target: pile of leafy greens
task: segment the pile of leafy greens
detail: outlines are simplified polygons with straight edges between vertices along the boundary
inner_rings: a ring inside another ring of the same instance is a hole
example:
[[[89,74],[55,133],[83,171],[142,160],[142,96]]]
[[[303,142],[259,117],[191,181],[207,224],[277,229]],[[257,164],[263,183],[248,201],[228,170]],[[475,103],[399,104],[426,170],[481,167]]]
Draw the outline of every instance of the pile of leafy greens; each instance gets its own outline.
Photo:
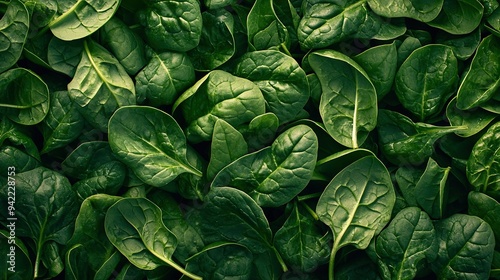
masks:
[[[2,279],[234,279],[500,279],[500,5],[498,0],[119,0],[0,0],[0,181],[0,274]],[[12,268],[10,252],[15,251],[15,274]]]

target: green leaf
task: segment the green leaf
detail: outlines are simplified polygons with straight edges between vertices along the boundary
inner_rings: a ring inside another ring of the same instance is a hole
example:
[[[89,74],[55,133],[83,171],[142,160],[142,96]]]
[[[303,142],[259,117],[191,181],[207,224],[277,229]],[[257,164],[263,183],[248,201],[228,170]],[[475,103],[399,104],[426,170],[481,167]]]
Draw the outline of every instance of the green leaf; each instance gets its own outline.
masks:
[[[151,52],[151,58],[148,64],[135,76],[137,96],[142,98],[146,98],[148,103],[155,105],[169,105],[173,103],[179,94],[195,82],[195,71],[190,59],[187,55],[181,53],[169,52],[159,53]]]
[[[337,152],[330,155],[317,161],[317,163],[314,172],[313,178],[317,180],[321,180],[329,182],[332,178],[346,166],[356,161],[357,160],[367,156],[374,155],[371,151],[361,148],[357,149],[348,149]]]
[[[479,191],[489,195],[497,199],[500,198],[500,170],[500,151],[499,147],[500,135],[500,122],[497,122],[488,129],[486,133],[481,136],[474,146],[467,162],[467,178],[476,191]]]
[[[0,33],[3,37],[0,41],[0,73],[4,72],[16,64],[21,55],[28,35],[29,25],[29,13],[24,4],[24,3],[18,0],[12,0],[8,5],[7,9],[0,20]]]
[[[40,155],[37,147],[32,138],[29,137],[26,133],[27,131],[20,126],[10,121],[7,117],[4,116],[0,118],[0,145],[4,144],[6,139],[11,145],[22,145],[24,148],[26,153],[30,156],[39,161],[40,161]]]
[[[151,270],[166,264],[172,267],[193,279],[200,279],[202,278],[186,271],[172,260],[172,255],[176,248],[177,244],[177,240],[175,236],[163,223],[161,209],[155,204],[144,198],[123,198],[114,204],[107,210],[104,224],[107,237],[120,252],[133,264],[139,268],[145,270]]]
[[[213,128],[217,119],[223,119],[234,127],[241,125],[250,121],[255,117],[265,112],[265,101],[263,96],[257,85],[246,79],[237,77],[220,70],[215,70],[209,73],[181,95],[174,105],[174,110],[180,106],[183,115],[186,120],[187,124],[185,131],[187,139],[194,143],[211,140],[213,132]]]
[[[438,221],[435,225],[439,246],[438,256],[436,260],[431,263],[433,271],[437,274],[438,279],[488,279],[495,245],[494,235],[490,226],[480,218],[463,214],[456,214],[446,219]]]
[[[67,91],[59,91],[51,93],[50,98],[51,100],[48,114],[42,123],[42,132],[44,140],[44,144],[41,153],[47,153],[55,149],[66,146],[78,137],[84,128],[85,122],[78,110],[77,105],[70,99]]]
[[[185,52],[196,47],[199,43],[202,31],[202,18],[199,4],[197,0],[177,0],[173,1],[159,0],[145,0],[146,8],[139,12],[139,16],[145,32],[147,42],[151,47],[157,51],[164,51],[168,50],[181,52]]]
[[[294,120],[299,112],[307,102],[309,98],[309,86],[305,72],[293,58],[278,51],[272,50],[261,50],[247,53],[240,58],[234,70],[235,75],[249,80],[255,83],[260,89],[265,98],[267,111],[275,114],[278,118],[281,124]]]
[[[471,191],[468,195],[468,214],[476,216],[482,219],[486,222],[491,226],[495,236],[495,244],[497,249],[500,248],[500,203],[488,195],[478,192]]]
[[[78,211],[78,205],[76,193],[71,188],[71,186],[67,178],[56,172],[43,167],[41,167],[25,172],[16,174],[15,178],[16,206],[15,215],[17,219],[15,223],[16,229],[16,236],[28,238],[33,241],[34,260],[34,278],[41,277],[41,271],[40,264],[42,260],[42,253],[49,249],[45,247],[50,241],[54,241],[60,244],[66,244],[70,238],[73,231],[75,219]],[[7,188],[0,189],[0,199],[3,205],[7,205]],[[50,267],[52,263],[44,263],[45,267]]]
[[[434,219],[442,219],[443,217],[446,205],[447,195],[446,183],[451,167],[442,168],[430,157],[424,172],[419,179],[415,186],[414,194],[416,201],[429,216]]]
[[[251,9],[248,15],[247,23],[248,39],[249,44],[256,50],[265,50],[274,47],[284,46],[288,48],[290,39],[287,29],[277,16],[273,4],[273,0],[256,0]]]
[[[132,105],[136,104],[135,90],[133,82],[119,62],[105,49],[95,42],[85,40],[84,43],[84,52],[73,79],[68,85],[68,89],[70,97],[73,101],[81,107],[80,111],[87,121],[103,132],[107,132],[108,123],[109,119],[114,111],[121,106]]]
[[[98,193],[115,195],[122,186],[126,176],[126,166],[115,158],[107,142],[95,141],[84,143],[77,147],[62,163],[62,169],[65,174],[79,180],[73,184],[73,189],[75,189],[81,199],[84,199]]]
[[[404,107],[417,117],[421,122],[440,112],[446,102],[455,89],[458,76],[458,71],[457,60],[451,48],[443,45],[427,45],[414,51],[403,63],[396,74],[395,87],[398,98]]]
[[[483,5],[477,0],[444,0],[442,9],[438,16],[427,24],[434,27],[439,28],[451,34],[467,34],[478,28],[483,16]]]
[[[30,259],[30,254],[27,248],[21,239],[15,237],[15,231],[8,227],[6,228],[10,230],[0,230],[0,239],[3,244],[8,244],[1,247],[0,250],[0,276],[2,279],[17,280],[22,280],[32,278],[33,274],[33,265]]]
[[[230,243],[222,242],[210,245],[188,259],[186,269],[203,277],[203,279],[219,279],[230,278],[236,280],[245,280],[250,279],[250,274],[252,266],[253,257],[251,252],[245,247],[236,243]]]
[[[102,44],[110,50],[125,69],[128,74],[134,75],[146,65],[147,61],[145,55],[145,48],[144,43],[141,38],[122,21],[116,17],[112,17],[100,30],[100,36]]]
[[[81,60],[82,54],[84,50],[83,40],[65,41],[61,40],[56,37],[52,37],[49,43],[47,51],[47,61],[52,68],[57,71],[65,74],[71,77],[74,77],[77,67]]]
[[[473,55],[477,48],[481,40],[481,32],[479,28],[469,34],[465,35],[452,35],[444,31],[440,32],[436,36],[436,43],[446,45],[451,47],[457,59],[462,60],[466,60]]]
[[[14,147],[10,146],[3,145],[0,149],[0,168],[3,170],[7,170],[9,166],[15,166],[18,173],[28,171],[36,168],[41,165],[40,161],[36,159],[32,156]]]
[[[262,148],[271,144],[274,139],[279,127],[279,120],[277,116],[273,113],[266,113],[258,116],[251,120],[248,126],[248,129],[240,128],[240,132],[241,131],[245,139],[248,144],[248,148],[251,152]]]
[[[222,119],[218,119],[215,124],[212,139],[210,162],[207,169],[207,176],[209,180],[213,179],[221,169],[240,157],[248,153],[248,146],[242,134]]]
[[[419,264],[424,261],[431,262],[437,257],[438,245],[436,238],[436,233],[432,222],[428,215],[416,207],[410,207],[404,209],[398,213],[376,239],[376,249],[379,265],[384,269],[389,271],[392,279],[414,279],[418,272]]]
[[[229,186],[237,188],[249,194],[259,205],[264,206],[276,207],[284,204],[288,202],[306,187],[312,175],[316,162],[318,146],[318,140],[313,130],[307,126],[303,125],[297,125],[287,130],[277,137],[272,146],[242,157],[228,165],[218,173],[211,184],[211,188]]]
[[[375,156],[368,156],[354,162],[346,167],[333,178],[320,196],[316,209],[319,219],[332,229],[334,240],[330,260],[329,279],[333,279],[333,271],[336,253],[344,246],[351,245],[358,249],[366,249],[374,236],[379,233],[389,221],[396,198],[390,176],[385,166]]]
[[[409,118],[399,113],[387,110],[379,110],[378,126],[378,135],[381,151],[388,160],[397,165],[406,164],[418,165],[424,162],[431,156],[434,151],[434,142],[446,134],[465,129],[461,126],[456,127],[452,126],[447,127],[441,126],[437,126],[421,123],[415,123]]]
[[[276,233],[274,239],[274,243],[277,249],[283,257],[283,258],[292,268],[305,273],[309,273],[314,271],[321,265],[327,262],[331,252],[329,246],[330,239],[328,233],[318,225],[318,221],[313,218],[310,213],[305,210],[304,207],[297,203],[293,203],[293,209],[283,225]]]
[[[195,68],[198,71],[208,71],[213,70],[225,63],[235,54],[236,46],[234,35],[234,19],[232,14],[223,9],[219,9],[215,10],[210,10],[202,13],[203,25],[200,42],[196,47],[188,52],[188,54],[192,60]]]
[[[72,0],[70,1],[65,1],[64,5],[58,5],[59,9],[58,11],[59,15],[51,21],[48,25],[53,34],[61,40],[70,41],[86,37],[93,33],[103,26],[114,14],[118,8],[121,0],[102,1],[94,0]]]
[[[357,148],[366,140],[368,133],[374,129],[376,125],[377,115],[377,98],[376,89],[365,72],[358,64],[348,57],[338,52],[329,50],[315,52],[308,56],[309,62],[320,80],[323,92],[320,103],[320,113],[326,128],[330,135],[338,142],[346,147]]]
[[[500,38],[490,35],[483,39],[476,51],[476,52],[471,63],[470,69],[462,81],[457,94],[457,108],[465,110],[477,107],[484,104],[497,92],[500,87],[500,63],[496,63],[498,60],[498,55],[500,52]]]
[[[0,108],[4,107],[2,114],[4,114],[11,120],[17,123],[25,125],[33,125],[42,121],[48,113],[50,100],[48,88],[46,84],[40,77],[30,70],[23,68],[15,68],[0,74]]]
[[[493,113],[487,111],[481,108],[475,108],[472,110],[461,110],[457,108],[457,102],[456,97],[451,100],[447,106],[446,111],[446,115],[451,125],[456,126],[464,126],[468,129],[455,132],[458,135],[462,137],[469,137],[477,134],[486,127],[495,119],[497,115]]]
[[[379,15],[391,18],[395,17],[407,17],[411,18],[416,19],[423,22],[427,22],[431,21],[437,17],[441,11],[443,6],[444,0],[372,0],[367,1],[372,10]]]
[[[186,157],[187,150],[186,145],[186,139],[181,129],[175,120],[169,115],[158,109],[150,107],[128,106],[117,110],[111,118],[109,124],[109,144],[114,154],[129,167],[141,180],[150,185],[158,187],[164,186],[181,174],[187,172],[200,176],[202,173],[190,165]]]
[[[353,57],[353,60],[359,64],[361,68],[365,70],[368,76],[372,82],[377,92],[377,99],[381,100],[392,88],[397,68],[397,52],[396,43],[373,47]]]
[[[297,34],[299,41],[303,49],[314,49],[323,48],[333,44],[345,41],[349,39],[375,39],[384,40],[393,39],[405,33],[406,27],[398,23],[394,24],[388,20],[381,18],[372,12],[368,7],[365,0],[346,0],[325,2],[318,0],[307,0],[303,2],[302,8],[303,16],[299,23]]]

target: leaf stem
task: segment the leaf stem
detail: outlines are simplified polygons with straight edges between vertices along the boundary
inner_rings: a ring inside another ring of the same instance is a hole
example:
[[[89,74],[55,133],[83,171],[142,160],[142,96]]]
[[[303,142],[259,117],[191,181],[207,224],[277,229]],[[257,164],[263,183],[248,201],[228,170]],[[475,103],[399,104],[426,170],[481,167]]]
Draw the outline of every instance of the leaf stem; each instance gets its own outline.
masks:
[[[329,263],[329,273],[328,271],[329,276],[329,280],[334,280],[334,267],[336,251],[336,243],[335,241],[331,252]]]
[[[317,214],[315,212],[309,205],[302,201],[299,201],[301,204],[308,212],[313,218],[314,219],[317,221],[319,220],[319,218]]]
[[[273,251],[274,251],[276,256],[277,256],[278,261],[280,264],[282,268],[283,272],[287,272],[288,270],[288,268],[281,256],[280,254],[274,246],[272,246]]]
[[[299,196],[297,196],[298,201],[301,202],[309,199],[316,198],[320,197],[321,195],[321,193],[317,192],[319,193],[315,193]]]
[[[173,261],[172,260],[168,260],[167,263],[175,269],[183,274],[188,277],[194,280],[202,280],[203,278],[188,271],[184,268],[179,265]]]

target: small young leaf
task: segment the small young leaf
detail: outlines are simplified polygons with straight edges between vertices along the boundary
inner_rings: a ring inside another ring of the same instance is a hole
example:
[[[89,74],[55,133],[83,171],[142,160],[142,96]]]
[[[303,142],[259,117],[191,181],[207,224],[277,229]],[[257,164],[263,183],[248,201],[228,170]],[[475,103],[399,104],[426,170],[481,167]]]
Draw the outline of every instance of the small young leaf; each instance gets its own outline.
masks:
[[[444,214],[447,195],[446,183],[451,167],[442,168],[430,157],[424,172],[419,179],[415,186],[414,194],[416,201],[429,216],[434,219],[442,219]]]

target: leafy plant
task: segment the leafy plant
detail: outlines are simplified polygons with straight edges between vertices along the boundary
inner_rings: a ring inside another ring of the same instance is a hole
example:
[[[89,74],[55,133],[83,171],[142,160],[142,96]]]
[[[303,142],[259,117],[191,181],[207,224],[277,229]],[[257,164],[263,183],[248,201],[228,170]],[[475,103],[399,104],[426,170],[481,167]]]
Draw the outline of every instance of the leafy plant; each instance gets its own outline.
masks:
[[[0,278],[7,279],[383,279],[500,279],[500,120],[500,4],[498,0],[266,0],[246,1],[224,0],[9,0],[0,3]]]

